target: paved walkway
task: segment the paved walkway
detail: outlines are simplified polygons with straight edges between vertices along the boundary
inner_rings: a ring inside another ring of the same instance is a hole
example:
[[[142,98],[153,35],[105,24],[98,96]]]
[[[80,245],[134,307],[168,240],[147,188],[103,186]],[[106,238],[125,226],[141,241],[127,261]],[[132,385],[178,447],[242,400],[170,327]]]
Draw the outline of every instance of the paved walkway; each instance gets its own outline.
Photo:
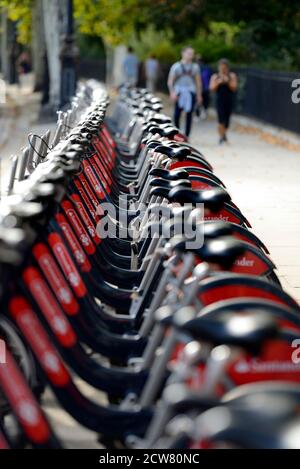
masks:
[[[44,134],[49,129],[53,131],[56,126],[52,123],[39,123],[40,93],[32,93],[30,82],[20,87],[16,85],[8,86],[7,91],[7,103],[0,108],[0,188],[1,192],[5,192],[8,182],[11,156],[17,155],[21,157],[22,147],[28,145],[27,137],[29,133],[34,133],[40,135]]]
[[[221,146],[217,144],[216,124],[212,119],[204,122],[195,122],[191,138],[191,142],[200,149],[212,164],[216,173],[223,181],[227,187],[234,201],[251,223],[253,230],[269,248],[273,260],[278,268],[278,272],[284,287],[300,303],[300,192],[299,188],[300,166],[300,151],[293,151],[284,146],[269,143],[251,130],[235,125],[229,135],[230,144]]]

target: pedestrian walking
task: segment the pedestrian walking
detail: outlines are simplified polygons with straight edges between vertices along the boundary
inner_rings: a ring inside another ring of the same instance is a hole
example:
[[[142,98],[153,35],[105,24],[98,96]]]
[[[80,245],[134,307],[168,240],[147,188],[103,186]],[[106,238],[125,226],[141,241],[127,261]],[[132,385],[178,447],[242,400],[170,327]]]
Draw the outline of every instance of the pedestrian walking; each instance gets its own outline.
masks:
[[[133,47],[128,47],[127,54],[123,62],[123,70],[124,82],[129,85],[132,86],[136,86],[138,81],[139,63],[139,61],[132,48]]]
[[[180,127],[180,118],[183,110],[186,115],[186,120],[185,133],[187,137],[190,135],[194,109],[196,104],[201,104],[202,100],[202,91],[199,65],[193,62],[194,56],[194,49],[188,45],[182,51],[181,56],[181,60],[173,64],[170,70],[168,80],[168,84],[171,100],[175,103],[174,114],[174,122],[177,127]]]
[[[220,138],[219,143],[222,144],[227,141],[227,133],[230,123],[230,118],[233,108],[234,96],[237,90],[238,81],[235,73],[231,72],[227,59],[221,59],[218,64],[218,73],[213,74],[210,81],[210,90],[216,93],[216,104],[218,119],[218,129]]]
[[[146,88],[152,93],[156,92],[156,87],[159,75],[160,68],[159,63],[155,55],[151,54],[149,58],[145,61],[145,66]]]

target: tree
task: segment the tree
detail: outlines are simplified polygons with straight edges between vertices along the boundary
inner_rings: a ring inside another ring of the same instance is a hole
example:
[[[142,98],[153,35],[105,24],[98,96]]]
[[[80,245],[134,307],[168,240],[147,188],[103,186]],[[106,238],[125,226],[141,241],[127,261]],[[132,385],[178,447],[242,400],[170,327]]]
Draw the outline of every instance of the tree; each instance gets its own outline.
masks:
[[[32,55],[33,59],[34,81],[35,79],[34,87],[35,91],[42,91],[45,85],[46,65],[46,52],[45,31],[43,23],[44,22],[43,15],[43,4],[42,0],[36,0],[33,5],[32,10]]]
[[[50,85],[49,94],[49,107],[56,111],[59,108],[61,91],[61,62],[60,58],[61,44],[61,40],[65,27],[67,4],[66,0],[43,0],[43,16],[44,20],[43,24],[45,33],[45,38],[49,72]]]

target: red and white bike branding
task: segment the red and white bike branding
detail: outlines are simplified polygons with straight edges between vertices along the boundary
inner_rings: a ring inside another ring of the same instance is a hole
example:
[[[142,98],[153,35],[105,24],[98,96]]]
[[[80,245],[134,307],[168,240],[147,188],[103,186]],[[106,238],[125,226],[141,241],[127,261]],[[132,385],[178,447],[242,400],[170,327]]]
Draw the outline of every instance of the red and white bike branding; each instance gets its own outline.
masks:
[[[81,242],[83,248],[87,254],[91,255],[95,254],[96,250],[94,245],[91,239],[89,234],[80,220],[73,206],[69,201],[65,200],[61,205],[66,215],[77,235]]]
[[[234,264],[230,271],[236,273],[248,274],[260,276],[266,275],[270,271],[270,267],[261,259],[254,253],[252,251],[246,250],[244,254],[237,259]]]
[[[56,214],[55,218],[62,231],[74,257],[76,261],[80,266],[80,267],[83,272],[90,272],[92,268],[91,264],[88,259],[87,256],[82,248],[79,243],[73,232],[72,228],[63,214]]]
[[[68,321],[61,310],[59,305],[49,289],[46,283],[37,270],[33,267],[27,267],[23,273],[23,279],[26,285],[48,323],[51,329],[63,347],[71,347],[76,344],[76,336]]]
[[[46,333],[29,304],[23,297],[19,296],[12,299],[9,304],[10,313],[18,325],[20,329],[30,344],[40,364],[52,383],[56,386],[63,387],[67,385],[70,381],[70,376],[60,357],[52,345],[47,334]]]
[[[96,232],[96,230],[91,219],[88,214],[80,198],[77,194],[72,194],[71,198],[73,201],[75,206],[83,221],[84,222],[89,234],[93,240],[97,245],[101,243],[101,239],[99,237]]]
[[[6,364],[0,364],[0,384],[5,394],[27,437],[36,444],[42,444],[48,441],[51,436],[50,429],[44,416],[35,398],[22,375],[9,351],[7,349],[6,360]]]
[[[103,181],[103,185],[106,191],[106,192],[110,192],[110,188],[112,183],[112,181],[107,171],[102,164],[98,156],[94,155],[91,159],[91,163],[98,175]]]
[[[48,238],[48,241],[53,253],[65,276],[68,280],[74,291],[76,295],[80,298],[84,297],[87,293],[87,291],[84,283],[63,242],[62,238],[56,233],[51,233]]]
[[[110,187],[108,181],[107,182],[106,172],[103,168],[103,166],[101,170],[95,159],[95,156],[89,158],[90,162],[91,165],[96,175],[101,183],[101,185],[105,191],[106,195],[110,193]],[[103,172],[104,170],[104,174]]]
[[[293,362],[292,357],[294,349],[291,344],[278,338],[278,339],[269,340],[264,344],[261,352],[258,357],[246,355],[238,359],[228,367],[227,372],[230,378],[235,384],[237,386],[251,382],[262,381],[279,381],[300,382],[300,364]]]
[[[205,213],[204,218],[205,221],[221,221],[235,223],[239,225],[243,224],[242,223],[240,219],[232,213],[225,208],[222,209],[216,213],[210,211],[205,209]]]
[[[98,200],[102,200],[106,197],[100,183],[99,182],[90,164],[87,160],[84,160],[83,164],[84,172],[86,176],[90,182],[98,198]]]
[[[84,174],[81,173],[74,181],[79,180],[82,185],[82,186],[86,192],[88,197],[96,209],[99,204],[99,202],[96,197],[94,193],[84,175]]]
[[[62,306],[64,310],[67,314],[73,315],[77,314],[79,310],[79,306],[72,292],[60,271],[59,270],[53,257],[46,245],[39,243],[34,246],[33,251],[34,256],[48,281],[59,302]]]
[[[96,210],[90,200],[87,196],[85,191],[79,179],[76,179],[74,182],[80,196],[84,202],[88,209],[95,223],[97,222],[97,217]]]

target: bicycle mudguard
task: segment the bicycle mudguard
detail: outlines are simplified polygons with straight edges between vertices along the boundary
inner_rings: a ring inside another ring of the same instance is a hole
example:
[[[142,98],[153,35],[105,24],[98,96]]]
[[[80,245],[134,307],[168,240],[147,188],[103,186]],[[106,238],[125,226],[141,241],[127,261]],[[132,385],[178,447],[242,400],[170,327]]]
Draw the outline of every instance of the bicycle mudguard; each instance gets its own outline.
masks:
[[[266,276],[272,272],[276,267],[268,256],[262,252],[262,250],[251,244],[246,242],[247,241],[242,241],[245,248],[244,254],[237,259],[234,264],[230,270],[231,272],[239,274],[249,274],[259,276]]]
[[[225,394],[236,388],[254,383],[282,382],[299,384],[300,380],[300,364],[291,360],[294,350],[292,346],[293,340],[300,340],[300,330],[290,333],[283,330],[278,333],[278,338],[270,339],[264,343],[261,350],[256,355],[245,353],[240,354],[226,366],[226,371],[216,390],[217,395],[220,398]],[[194,367],[194,373],[187,383],[188,387],[194,392],[201,392],[201,388],[206,368],[205,362]]]
[[[227,374],[230,381],[236,386],[259,381],[282,381],[300,383],[300,365],[297,361],[293,360],[293,356],[295,349],[292,345],[294,341],[300,342],[300,331],[291,333],[282,331],[277,339],[273,339],[265,343],[259,355],[255,357],[247,355],[238,358],[227,367]]]
[[[173,162],[172,161],[169,167],[170,170],[181,168],[185,168],[186,166],[193,167],[210,170],[211,168],[207,161],[203,159],[200,160],[202,161],[196,161],[188,158],[183,161]]]
[[[212,318],[220,314],[232,313],[233,311],[240,312],[247,312],[247,310],[262,310],[271,313],[276,318],[276,322],[278,322],[282,328],[294,329],[300,332],[300,316],[293,310],[284,304],[261,298],[242,298],[235,298],[226,300],[222,300],[211,304],[201,309],[198,314],[200,316],[210,315]]]
[[[210,189],[214,187],[221,187],[221,186],[218,182],[207,176],[201,175],[189,175],[189,179],[191,182],[192,189],[197,190],[206,190]]]
[[[232,274],[221,274],[220,276],[203,280],[199,289],[198,297],[202,304],[206,306],[219,301],[235,298],[262,298],[281,303],[289,307],[298,314],[300,313],[300,307],[296,301],[279,287],[267,281],[262,278],[249,275]]]
[[[184,167],[184,171],[185,170],[188,172],[189,176],[200,176],[205,177],[211,179],[220,185],[221,187],[226,188],[226,187],[222,180],[217,177],[213,172],[207,169],[199,168],[187,165],[187,166]]]
[[[251,244],[241,240],[241,245],[243,246],[244,250],[243,254],[236,259],[233,265],[229,270],[227,269],[224,271],[239,274],[245,274],[257,276],[262,277],[267,277],[276,267],[268,256],[264,254],[262,250]],[[198,260],[201,262],[201,259]]]
[[[220,210],[217,212],[210,212],[207,210],[208,213],[204,215],[204,220],[207,221],[223,221],[237,224],[246,227],[251,227],[250,223],[238,209],[232,205],[225,203],[224,208]]]
[[[250,231],[243,226],[235,223],[230,223],[230,227],[232,230],[232,235],[239,239],[247,242],[263,250],[266,254],[270,254],[267,248],[263,242],[251,231]]]

